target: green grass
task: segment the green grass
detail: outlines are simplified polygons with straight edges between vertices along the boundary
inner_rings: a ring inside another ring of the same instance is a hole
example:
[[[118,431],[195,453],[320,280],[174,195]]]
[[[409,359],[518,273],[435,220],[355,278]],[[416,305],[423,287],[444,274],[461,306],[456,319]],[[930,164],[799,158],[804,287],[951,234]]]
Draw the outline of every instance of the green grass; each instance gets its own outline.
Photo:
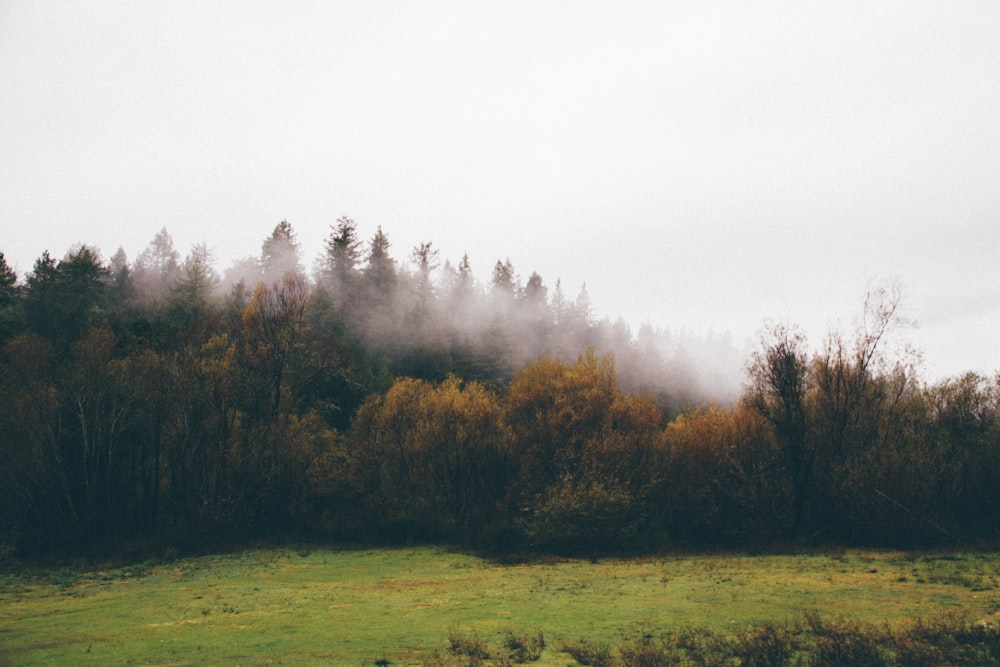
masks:
[[[504,565],[435,548],[346,550],[314,549],[271,549],[104,570],[32,569],[0,573],[0,665],[374,664],[378,660],[418,665],[434,651],[446,652],[450,636],[476,637],[499,646],[509,634],[544,635],[546,648],[538,665],[566,665],[574,662],[558,648],[585,639],[614,646],[647,628],[655,632],[693,627],[736,634],[753,623],[797,623],[809,612],[864,624],[897,626],[947,613],[972,621],[996,621],[1000,612],[1000,555],[979,553],[921,554],[871,551],[799,555],[687,555],[633,560],[573,561]]]

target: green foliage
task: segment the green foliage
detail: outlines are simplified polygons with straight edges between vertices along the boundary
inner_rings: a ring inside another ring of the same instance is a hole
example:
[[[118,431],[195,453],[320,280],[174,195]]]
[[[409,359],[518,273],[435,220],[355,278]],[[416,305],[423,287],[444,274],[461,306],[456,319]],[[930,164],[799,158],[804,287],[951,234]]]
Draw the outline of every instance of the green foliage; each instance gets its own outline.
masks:
[[[19,331],[23,323],[23,316],[21,292],[17,284],[18,280],[17,275],[7,263],[4,255],[0,251],[0,344]]]
[[[64,344],[82,337],[90,328],[105,324],[108,314],[108,295],[110,283],[110,273],[102,264],[97,252],[86,246],[82,246],[58,263],[46,253],[36,261],[32,272],[28,275],[23,305],[26,320],[29,330],[52,340],[59,340]]]

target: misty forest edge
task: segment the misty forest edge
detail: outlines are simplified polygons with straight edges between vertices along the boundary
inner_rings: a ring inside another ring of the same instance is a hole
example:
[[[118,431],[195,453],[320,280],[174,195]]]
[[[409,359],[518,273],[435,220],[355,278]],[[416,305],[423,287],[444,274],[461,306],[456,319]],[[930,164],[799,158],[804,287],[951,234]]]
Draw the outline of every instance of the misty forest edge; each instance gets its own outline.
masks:
[[[205,245],[195,246],[183,262],[164,228],[131,265],[121,249],[105,264],[96,250],[79,245],[58,262],[45,251],[21,282],[0,253],[0,538],[4,553],[24,556],[125,553],[142,546],[176,550],[292,535],[374,543],[439,542],[492,552],[627,553],[674,547],[762,547],[813,543],[917,547],[996,544],[1000,503],[1000,380],[971,373],[930,384],[919,378],[919,356],[899,341],[901,293],[892,286],[869,290],[852,333],[833,332],[815,352],[793,324],[769,324],[754,351],[740,352],[724,337],[679,334],[595,318],[584,287],[574,300],[533,272],[523,285],[510,260],[497,262],[487,285],[476,282],[467,258],[442,265],[432,243],[419,244],[404,264],[394,259],[382,228],[364,244],[352,219],[337,220],[309,276],[291,224],[284,220],[263,243],[260,257],[237,262],[220,279]],[[746,372],[742,386],[725,385],[723,369],[741,365]]]

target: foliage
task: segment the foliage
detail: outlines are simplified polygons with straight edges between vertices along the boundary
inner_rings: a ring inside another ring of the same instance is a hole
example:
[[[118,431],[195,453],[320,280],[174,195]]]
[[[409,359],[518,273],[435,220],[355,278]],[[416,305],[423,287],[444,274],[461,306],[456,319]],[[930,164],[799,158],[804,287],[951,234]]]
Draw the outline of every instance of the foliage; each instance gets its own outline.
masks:
[[[0,542],[24,556],[93,554],[152,539],[184,546],[224,536],[243,541],[300,532],[353,539],[457,542],[500,554],[529,550],[588,555],[656,550],[671,544],[767,548],[818,543],[938,546],[1000,539],[1000,379],[968,374],[927,386],[918,375],[917,356],[896,340],[905,323],[898,288],[871,289],[852,333],[833,332],[816,352],[794,325],[771,325],[747,364],[742,400],[705,403],[696,366],[681,361],[694,353],[707,378],[711,357],[732,355],[732,347],[642,328],[636,339],[626,324],[595,319],[585,285],[574,301],[533,271],[523,284],[511,260],[496,261],[489,286],[477,285],[467,254],[456,267],[439,263],[434,245],[422,241],[410,255],[412,271],[392,258],[389,236],[380,227],[366,245],[351,218],[336,221],[312,279],[304,273],[294,228],[283,220],[261,244],[261,253],[226,274],[240,281],[224,286],[204,245],[195,246],[183,262],[163,228],[131,267],[122,249],[105,265],[97,250],[81,244],[58,261],[45,251],[21,284],[0,253],[0,456]]]
[[[497,505],[503,497],[512,469],[510,430],[505,426],[498,398],[478,383],[463,384],[453,376],[437,387],[423,381],[405,378],[396,381],[384,397],[373,397],[359,410],[351,438],[351,450],[371,513],[401,530],[421,526],[431,534],[469,537],[482,526],[494,523]],[[428,537],[419,535],[401,535],[397,537]]]
[[[668,454],[665,466],[668,481],[664,493],[668,530],[677,537],[697,544],[763,544],[780,542],[792,521],[792,491],[777,439],[764,421],[753,412],[741,409],[732,410],[704,409],[684,413],[668,425],[665,434]]]

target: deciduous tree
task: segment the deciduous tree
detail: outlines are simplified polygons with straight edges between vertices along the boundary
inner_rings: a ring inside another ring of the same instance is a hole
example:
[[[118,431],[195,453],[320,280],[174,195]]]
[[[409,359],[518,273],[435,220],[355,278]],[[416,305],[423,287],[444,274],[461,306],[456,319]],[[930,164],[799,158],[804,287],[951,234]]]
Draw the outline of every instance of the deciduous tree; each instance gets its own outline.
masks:
[[[777,323],[762,335],[760,350],[754,352],[747,370],[749,383],[744,396],[744,403],[756,411],[773,426],[785,458],[785,468],[790,479],[793,495],[793,518],[791,529],[796,534],[805,527],[808,500],[813,481],[813,470],[816,460],[816,443],[810,438],[808,409],[807,405],[809,388],[809,364],[804,333],[796,328]]]

